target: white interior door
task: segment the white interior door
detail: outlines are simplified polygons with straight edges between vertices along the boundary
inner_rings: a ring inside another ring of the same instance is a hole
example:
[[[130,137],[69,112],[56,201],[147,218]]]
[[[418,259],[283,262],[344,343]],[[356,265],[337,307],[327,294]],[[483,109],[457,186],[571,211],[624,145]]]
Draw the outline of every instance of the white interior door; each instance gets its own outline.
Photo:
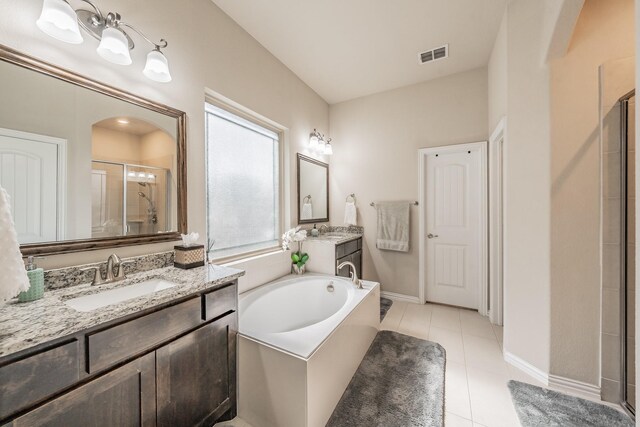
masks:
[[[427,301],[475,309],[480,309],[482,288],[486,285],[486,213],[486,143],[481,142],[433,149],[426,153],[423,177],[423,186],[426,202],[424,208],[425,221],[424,234],[425,243],[426,297]]]
[[[55,241],[60,238],[59,207],[59,143],[49,141],[53,138],[7,130],[0,129],[0,185],[10,194],[12,213],[20,244]]]

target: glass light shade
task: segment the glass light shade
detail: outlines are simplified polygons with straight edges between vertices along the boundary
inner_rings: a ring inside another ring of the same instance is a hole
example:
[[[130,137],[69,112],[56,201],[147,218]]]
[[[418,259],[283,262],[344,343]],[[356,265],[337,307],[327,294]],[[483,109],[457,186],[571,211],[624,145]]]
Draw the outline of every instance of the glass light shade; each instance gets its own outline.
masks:
[[[116,28],[108,27],[103,30],[100,43],[97,49],[97,53],[103,58],[108,61],[120,65],[130,65],[132,61],[130,54],[128,40],[122,31]]]
[[[41,14],[36,23],[41,30],[48,35],[56,39],[67,43],[76,44],[82,43],[83,39],[79,29],[76,13],[70,5],[63,0],[44,0]]]
[[[145,67],[143,73],[146,77],[154,81],[164,83],[172,81],[166,57],[158,50],[154,50],[148,53]]]
[[[325,140],[321,138],[318,141],[317,152],[320,154],[324,153],[324,152],[326,144]]]
[[[324,149],[324,154],[327,155],[332,155],[333,153],[333,151],[331,143],[327,142]]]
[[[315,150],[317,148],[319,144],[319,140],[316,134],[314,133],[313,132],[310,136],[309,142],[310,148]]]

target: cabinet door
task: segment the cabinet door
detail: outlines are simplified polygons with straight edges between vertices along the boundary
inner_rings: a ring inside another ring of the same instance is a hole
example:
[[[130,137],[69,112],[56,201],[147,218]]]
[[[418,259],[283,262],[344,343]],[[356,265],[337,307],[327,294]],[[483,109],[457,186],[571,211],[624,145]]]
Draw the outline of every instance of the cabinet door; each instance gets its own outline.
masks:
[[[26,426],[95,427],[155,426],[155,375],[154,354],[151,353],[110,372],[53,400],[14,420],[11,425],[18,427]]]
[[[236,405],[235,378],[236,372],[235,357],[236,333],[236,313],[231,314],[200,328],[157,350],[156,354],[157,384],[157,404],[158,426],[188,426],[213,425],[224,413],[231,411],[234,416]]]

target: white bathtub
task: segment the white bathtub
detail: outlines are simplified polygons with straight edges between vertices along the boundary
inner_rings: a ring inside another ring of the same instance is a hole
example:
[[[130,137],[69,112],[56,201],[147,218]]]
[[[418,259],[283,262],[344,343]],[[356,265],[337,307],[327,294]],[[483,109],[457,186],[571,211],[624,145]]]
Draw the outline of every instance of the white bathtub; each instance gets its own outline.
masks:
[[[240,295],[239,302],[239,415],[251,424],[262,427],[307,427],[324,426],[379,329],[379,284],[364,281],[364,289],[357,289],[349,280],[334,276],[307,274],[303,276],[288,276]]]
[[[338,277],[308,274],[303,276],[288,276],[240,296],[239,307],[239,329],[241,334],[303,358],[308,358],[341,322],[372,290],[373,286],[369,285],[363,290],[359,290],[348,280]],[[327,287],[332,287],[331,292]]]

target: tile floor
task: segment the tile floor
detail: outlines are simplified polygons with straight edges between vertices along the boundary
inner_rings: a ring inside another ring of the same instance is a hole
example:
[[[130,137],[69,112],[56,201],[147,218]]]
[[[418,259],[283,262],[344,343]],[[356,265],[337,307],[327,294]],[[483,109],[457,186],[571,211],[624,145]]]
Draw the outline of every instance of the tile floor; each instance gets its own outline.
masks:
[[[502,357],[502,327],[492,325],[486,317],[480,316],[477,312],[432,304],[421,305],[395,301],[381,325],[381,329],[395,331],[440,343],[445,348],[447,357],[445,384],[445,427],[474,426],[494,427],[505,426],[512,427],[520,425],[506,384],[509,379],[514,379],[540,385],[536,380],[507,364]]]
[[[513,379],[541,386],[538,381],[504,361],[502,353],[502,327],[492,325],[486,317],[480,316],[477,312],[432,304],[421,305],[395,301],[381,325],[381,330],[391,330],[440,343],[445,348],[447,358],[445,384],[445,427],[515,427],[520,426],[507,386],[508,380]],[[238,418],[232,421],[215,425],[230,427],[252,427]]]

